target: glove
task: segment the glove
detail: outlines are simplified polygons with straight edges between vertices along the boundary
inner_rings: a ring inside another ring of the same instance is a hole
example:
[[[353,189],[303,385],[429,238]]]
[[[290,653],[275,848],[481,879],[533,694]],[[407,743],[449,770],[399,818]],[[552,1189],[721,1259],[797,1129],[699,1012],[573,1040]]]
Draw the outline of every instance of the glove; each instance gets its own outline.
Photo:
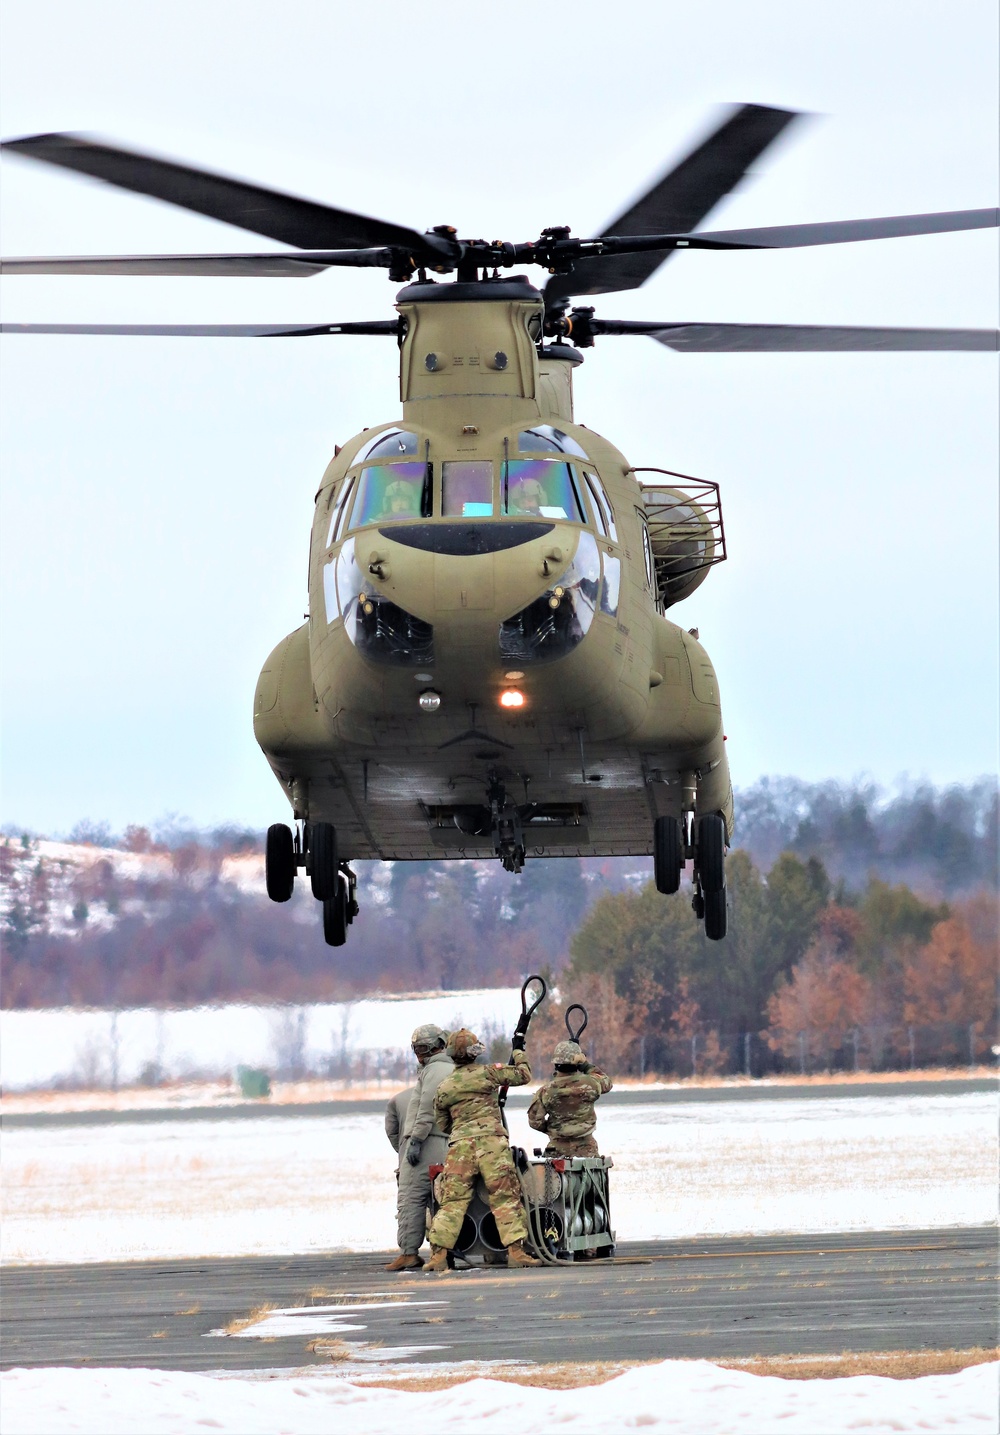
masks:
[[[516,1031],[512,1039],[512,1051],[523,1051],[525,1046],[525,1032]]]
[[[408,1144],[406,1152],[406,1160],[411,1167],[415,1167],[420,1163],[422,1143],[418,1138],[411,1138]]]

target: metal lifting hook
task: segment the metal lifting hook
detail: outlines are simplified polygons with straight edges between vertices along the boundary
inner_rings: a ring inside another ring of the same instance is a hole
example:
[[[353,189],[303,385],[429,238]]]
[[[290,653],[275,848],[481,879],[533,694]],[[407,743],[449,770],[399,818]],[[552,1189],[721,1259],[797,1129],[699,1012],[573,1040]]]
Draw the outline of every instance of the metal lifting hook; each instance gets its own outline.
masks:
[[[580,1038],[588,1023],[588,1015],[585,1007],[578,1003],[573,1003],[567,1009],[565,1015],[565,1023],[569,1038],[572,1042],[579,1043]],[[582,1020],[575,1030],[570,1017],[573,1012],[582,1012]]]
[[[531,975],[525,979],[521,989],[521,1014],[516,1026],[512,1044],[510,1064],[514,1063],[514,1052],[519,1049],[523,1050],[531,1018],[547,995],[547,984],[541,975]],[[498,1101],[501,1112],[505,1106],[509,1088],[504,1085],[499,1088]],[[538,984],[540,991],[529,1004],[529,989],[534,982]]]

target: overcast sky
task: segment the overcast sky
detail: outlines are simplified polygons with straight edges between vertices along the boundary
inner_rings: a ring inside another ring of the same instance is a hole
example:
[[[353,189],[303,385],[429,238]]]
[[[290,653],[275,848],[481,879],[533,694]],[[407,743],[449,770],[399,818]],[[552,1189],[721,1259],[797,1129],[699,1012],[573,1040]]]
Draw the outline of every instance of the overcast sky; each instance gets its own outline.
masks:
[[[719,104],[752,101],[813,112],[710,217],[713,228],[992,206],[997,203],[997,12],[993,0],[847,0],[539,5],[293,3],[3,0],[0,133],[84,130],[413,226],[452,222],[466,235],[526,240],[550,223],[592,233],[712,126]],[[395,345],[378,339],[277,341],[32,338],[2,339],[3,820],[55,832],[85,817],[121,825],[178,813],[196,823],[279,821],[287,809],[251,734],[256,674],[273,645],[302,619],[312,496],[336,441],[398,415]],[[610,437],[636,463],[676,469],[721,483],[731,558],[671,617],[700,629],[720,676],[734,782],[743,787],[764,774],[964,781],[995,769],[997,720],[997,359],[995,355],[677,355],[646,339],[607,339],[577,374],[577,418]],[[640,291],[599,300],[602,317],[995,327],[997,320],[997,236],[989,231],[785,252],[679,255]],[[21,278],[4,281],[3,319],[13,321],[327,321],[390,316],[394,288],[380,271],[336,271],[308,280]],[[3,166],[2,249],[7,255],[278,248],[239,230],[15,158]]]

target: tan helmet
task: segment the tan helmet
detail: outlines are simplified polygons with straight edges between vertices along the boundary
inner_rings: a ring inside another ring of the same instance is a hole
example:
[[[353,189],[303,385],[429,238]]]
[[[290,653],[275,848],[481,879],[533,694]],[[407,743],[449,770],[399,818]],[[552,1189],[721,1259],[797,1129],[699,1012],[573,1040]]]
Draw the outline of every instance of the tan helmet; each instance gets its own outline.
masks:
[[[574,1041],[561,1041],[556,1045],[553,1055],[553,1061],[555,1066],[569,1066],[581,1068],[585,1067],[589,1064],[586,1057],[578,1043]]]
[[[460,1028],[450,1034],[447,1044],[447,1052],[457,1064],[467,1064],[472,1062],[485,1051],[485,1046],[475,1034],[466,1028]]]
[[[422,1052],[429,1053],[439,1050],[445,1046],[447,1039],[447,1033],[440,1027],[432,1023],[427,1023],[419,1026],[413,1031],[411,1038],[411,1047],[415,1053]]]

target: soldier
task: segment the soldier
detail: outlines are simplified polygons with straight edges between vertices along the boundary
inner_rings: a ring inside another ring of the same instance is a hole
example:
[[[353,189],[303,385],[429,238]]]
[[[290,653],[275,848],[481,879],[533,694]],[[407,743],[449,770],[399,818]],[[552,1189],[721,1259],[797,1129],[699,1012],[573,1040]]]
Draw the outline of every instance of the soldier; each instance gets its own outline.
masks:
[[[388,1101],[385,1114],[385,1128],[387,1137],[394,1151],[398,1154],[410,1102],[416,1090],[415,1085],[397,1093]]]
[[[537,1092],[528,1110],[529,1126],[547,1135],[549,1142],[545,1155],[596,1157],[600,1154],[593,1133],[596,1123],[595,1102],[612,1089],[613,1082],[604,1072],[590,1064],[578,1044],[573,1041],[562,1041],[554,1049],[555,1076]]]
[[[390,1271],[418,1269],[424,1264],[418,1253],[426,1232],[426,1217],[431,1195],[429,1165],[444,1163],[447,1147],[445,1133],[435,1121],[434,1100],[441,1083],[453,1070],[452,1060],[445,1050],[447,1034],[437,1025],[425,1024],[415,1029],[411,1038],[411,1047],[421,1068],[402,1124],[398,1148],[400,1155],[397,1201],[397,1239],[401,1254],[385,1267]]]
[[[449,1133],[447,1157],[440,1181],[440,1206],[430,1228],[431,1257],[423,1269],[428,1272],[446,1271],[449,1251],[453,1248],[475,1189],[477,1175],[482,1175],[501,1240],[507,1248],[508,1265],[533,1266],[541,1263],[523,1248],[528,1231],[523,1209],[521,1187],[499,1108],[500,1087],[527,1085],[531,1078],[530,1064],[523,1049],[524,1035],[514,1035],[513,1065],[478,1066],[474,1063],[485,1047],[471,1031],[462,1028],[450,1036],[446,1049],[457,1069],[440,1086],[435,1102],[435,1115],[441,1129]]]

